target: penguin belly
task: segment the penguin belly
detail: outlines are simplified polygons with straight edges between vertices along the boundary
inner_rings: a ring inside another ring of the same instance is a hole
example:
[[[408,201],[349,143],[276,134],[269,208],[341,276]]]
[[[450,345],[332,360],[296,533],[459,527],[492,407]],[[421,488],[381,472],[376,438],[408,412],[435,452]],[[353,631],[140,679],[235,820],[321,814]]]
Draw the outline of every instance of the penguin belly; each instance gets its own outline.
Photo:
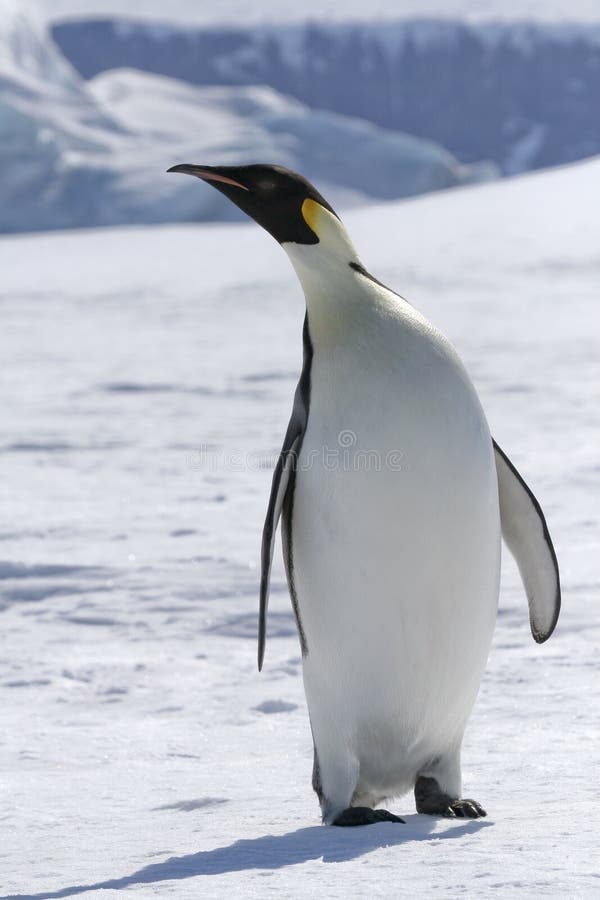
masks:
[[[442,755],[458,752],[467,720],[476,697],[489,650],[497,608],[500,565],[500,530],[497,481],[492,443],[478,397],[453,349],[440,335],[408,320],[383,323],[381,334],[367,334],[327,353],[316,347],[312,365],[309,416],[296,472],[288,532],[290,570],[306,649],[303,676],[317,759],[328,783],[353,781],[352,804],[371,805],[412,788],[418,774]],[[389,338],[394,327],[398,331],[397,342]]]

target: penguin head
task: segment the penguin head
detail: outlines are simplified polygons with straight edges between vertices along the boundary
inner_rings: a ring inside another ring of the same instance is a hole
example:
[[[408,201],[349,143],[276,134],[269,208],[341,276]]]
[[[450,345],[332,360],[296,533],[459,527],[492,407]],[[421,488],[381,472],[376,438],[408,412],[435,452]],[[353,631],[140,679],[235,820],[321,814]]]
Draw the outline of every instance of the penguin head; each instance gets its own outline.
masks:
[[[261,164],[241,166],[208,166],[181,164],[172,167],[167,171],[193,175],[211,184],[272,235],[289,252],[293,245],[315,245],[321,243],[323,247],[336,255],[341,252],[347,259],[355,259],[355,253],[339,218],[331,206],[309,181],[300,175],[281,166]]]

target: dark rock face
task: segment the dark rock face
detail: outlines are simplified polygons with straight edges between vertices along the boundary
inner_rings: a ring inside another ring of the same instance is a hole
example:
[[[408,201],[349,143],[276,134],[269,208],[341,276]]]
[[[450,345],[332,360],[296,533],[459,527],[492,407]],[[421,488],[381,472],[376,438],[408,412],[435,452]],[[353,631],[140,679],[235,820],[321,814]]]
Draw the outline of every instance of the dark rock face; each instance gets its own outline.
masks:
[[[179,78],[197,85],[268,85],[315,108],[361,117],[378,125],[438,141],[465,163],[483,159],[493,159],[506,174],[573,161],[600,152],[600,28],[591,26],[546,26],[521,23],[472,25],[448,21],[420,21],[378,24],[308,25],[283,27],[186,29],[132,21],[86,21],[58,24],[53,31],[54,38],[71,63],[87,78],[107,69],[126,66]]]

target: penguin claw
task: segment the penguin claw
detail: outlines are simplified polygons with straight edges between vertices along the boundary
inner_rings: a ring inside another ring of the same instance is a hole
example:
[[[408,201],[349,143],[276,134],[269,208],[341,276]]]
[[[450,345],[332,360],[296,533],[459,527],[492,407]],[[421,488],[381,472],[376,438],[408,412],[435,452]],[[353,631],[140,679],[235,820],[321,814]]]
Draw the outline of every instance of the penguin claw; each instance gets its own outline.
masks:
[[[450,804],[444,812],[444,816],[450,818],[473,818],[486,817],[487,813],[478,802],[470,799],[459,799]]]
[[[405,824],[405,820],[383,809],[374,809],[367,807],[349,807],[340,813],[331,824],[334,826],[359,826],[379,823],[380,822],[392,822]]]
[[[415,784],[415,795],[417,812],[432,815],[440,815],[447,818],[477,818],[487,816],[486,812],[477,801],[465,798],[453,800],[451,796],[441,790],[437,781],[434,777],[424,776],[419,776]]]

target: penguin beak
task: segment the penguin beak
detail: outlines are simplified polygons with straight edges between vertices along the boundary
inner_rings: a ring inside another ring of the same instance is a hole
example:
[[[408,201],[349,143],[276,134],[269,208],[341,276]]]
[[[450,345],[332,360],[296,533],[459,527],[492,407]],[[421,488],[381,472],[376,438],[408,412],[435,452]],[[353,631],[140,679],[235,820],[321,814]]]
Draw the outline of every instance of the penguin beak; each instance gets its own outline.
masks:
[[[215,182],[230,185],[249,192],[249,188],[237,181],[227,176],[220,173],[217,167],[204,167],[191,164],[179,164],[168,169],[166,173],[177,173],[188,174],[209,182]]]

